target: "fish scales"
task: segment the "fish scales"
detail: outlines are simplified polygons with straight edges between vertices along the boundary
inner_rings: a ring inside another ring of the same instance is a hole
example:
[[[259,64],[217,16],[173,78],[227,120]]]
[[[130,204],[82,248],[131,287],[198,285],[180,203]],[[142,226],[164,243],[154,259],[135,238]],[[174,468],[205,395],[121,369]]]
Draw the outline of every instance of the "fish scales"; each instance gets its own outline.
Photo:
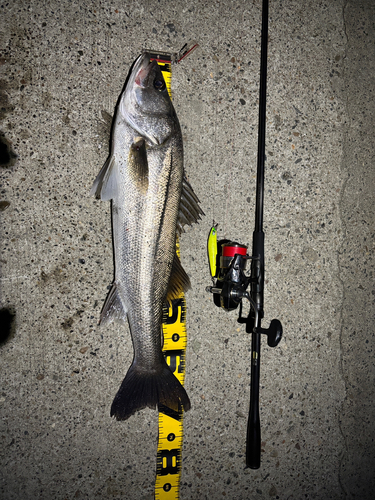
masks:
[[[92,194],[103,200],[112,200],[112,221],[114,248],[115,278],[101,312],[100,323],[104,324],[114,319],[129,322],[134,351],[133,362],[112,404],[111,415],[120,420],[126,419],[136,411],[147,406],[153,408],[160,404],[178,411],[180,404],[188,411],[190,402],[185,390],[169,368],[162,353],[161,332],[163,305],[167,299],[171,299],[190,286],[190,282],[176,254],[176,233],[182,231],[184,224],[196,222],[203,213],[198,204],[198,199],[184,176],[183,159],[183,146],[180,126],[161,72],[156,62],[151,62],[148,54],[144,53],[135,62],[117,106],[113,125],[110,155],[94,182]]]
[[[118,202],[113,202],[114,218],[113,230],[115,235],[116,275],[117,289],[126,307],[132,333],[135,352],[138,360],[149,365],[155,363],[155,357],[159,358],[161,353],[160,338],[160,328],[163,300],[165,299],[175,251],[175,230],[179,204],[179,194],[182,176],[181,161],[175,164],[172,171],[170,159],[178,141],[172,139],[169,144],[149,148],[147,152],[149,171],[149,189],[146,195],[141,195],[134,189],[133,180],[125,176]],[[171,195],[167,196],[167,189]],[[164,157],[164,161],[159,160]],[[150,330],[153,335],[149,335]]]

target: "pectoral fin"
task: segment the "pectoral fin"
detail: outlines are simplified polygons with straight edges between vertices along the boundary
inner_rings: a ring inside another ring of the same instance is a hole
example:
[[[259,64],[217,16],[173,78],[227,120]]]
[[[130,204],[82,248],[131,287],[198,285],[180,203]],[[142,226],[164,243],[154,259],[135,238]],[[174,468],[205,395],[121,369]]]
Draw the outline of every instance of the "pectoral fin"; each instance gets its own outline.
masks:
[[[148,187],[148,163],[146,149],[146,144],[144,139],[140,137],[136,137],[134,141],[130,148],[128,159],[129,163],[129,172],[136,186],[141,193],[146,194]]]
[[[90,194],[103,201],[107,201],[116,198],[119,182],[119,169],[115,158],[112,154],[108,158],[100,171],[93,184]],[[148,187],[148,166],[145,139],[137,136],[130,148],[128,156],[128,164],[129,172],[134,182],[136,187],[141,193],[146,194]]]

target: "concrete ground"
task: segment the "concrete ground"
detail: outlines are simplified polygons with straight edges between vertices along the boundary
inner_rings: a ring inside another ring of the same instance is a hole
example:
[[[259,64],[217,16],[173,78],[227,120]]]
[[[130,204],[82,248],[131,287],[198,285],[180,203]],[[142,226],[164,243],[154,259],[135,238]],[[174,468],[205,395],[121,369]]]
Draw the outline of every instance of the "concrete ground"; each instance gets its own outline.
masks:
[[[254,217],[261,13],[261,1],[140,1],[15,0],[0,4],[0,127],[2,136],[1,197],[1,281],[0,498],[5,499],[152,499],[156,466],[157,412],[147,409],[120,423],[109,417],[110,404],[133,356],[128,328],[113,324],[101,330],[96,321],[113,276],[110,206],[88,196],[91,185],[108,154],[108,131],[102,112],[112,113],[130,66],[143,48],[175,51],[194,38],[201,46],[173,71],[173,98],[183,131],[187,174],[207,216],[181,237],[182,262],[194,285],[187,295],[188,342],[185,383],[193,407],[185,416],[181,499],[372,499],[375,487],[374,236],[375,4],[370,0],[270,0],[265,212],[266,258],[265,327],[274,316],[282,321],[285,335],[275,350],[262,344],[261,387],[262,463],[260,470],[246,469],[244,455],[249,396],[250,338],[233,314],[215,308],[204,288],[210,284],[205,243],[213,219],[219,223],[219,235],[251,245]]]

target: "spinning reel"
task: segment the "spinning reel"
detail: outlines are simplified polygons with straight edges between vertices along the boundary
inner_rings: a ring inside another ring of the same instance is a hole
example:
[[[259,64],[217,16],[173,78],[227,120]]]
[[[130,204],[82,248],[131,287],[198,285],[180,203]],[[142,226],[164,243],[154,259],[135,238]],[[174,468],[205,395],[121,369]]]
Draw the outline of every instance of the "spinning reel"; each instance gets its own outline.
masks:
[[[246,323],[248,332],[267,334],[267,342],[270,347],[276,347],[280,342],[282,335],[282,326],[279,320],[273,318],[268,329],[260,328],[260,320],[263,316],[263,304],[255,300],[259,294],[258,290],[262,285],[262,266],[259,257],[248,256],[246,246],[230,240],[222,240],[217,243],[217,226],[213,225],[210,231],[207,247],[211,275],[214,285],[206,288],[207,292],[213,293],[213,300],[215,305],[227,311],[235,310],[240,305],[238,323]],[[242,317],[242,301],[243,297],[249,301],[251,307],[248,318]],[[247,263],[251,259],[251,272],[249,276],[245,273]],[[251,284],[251,294],[247,289]]]

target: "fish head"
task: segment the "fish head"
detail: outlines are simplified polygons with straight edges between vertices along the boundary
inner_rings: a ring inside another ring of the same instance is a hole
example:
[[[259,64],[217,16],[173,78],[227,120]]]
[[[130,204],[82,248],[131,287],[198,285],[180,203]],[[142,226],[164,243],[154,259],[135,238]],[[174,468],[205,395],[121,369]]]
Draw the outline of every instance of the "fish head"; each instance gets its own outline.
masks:
[[[177,118],[169,95],[165,81],[160,68],[155,60],[151,61],[149,53],[143,53],[138,58],[134,64],[125,89],[119,103],[119,110],[122,115],[130,126],[134,129],[151,144],[162,144],[174,131]]]

